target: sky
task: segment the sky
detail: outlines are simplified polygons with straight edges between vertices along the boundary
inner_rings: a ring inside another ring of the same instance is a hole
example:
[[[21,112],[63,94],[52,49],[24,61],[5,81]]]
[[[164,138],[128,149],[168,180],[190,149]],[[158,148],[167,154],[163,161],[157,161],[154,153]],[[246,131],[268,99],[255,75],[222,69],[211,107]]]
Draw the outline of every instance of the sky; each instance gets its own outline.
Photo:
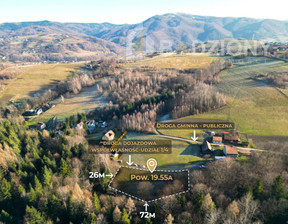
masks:
[[[46,20],[62,22],[93,22],[97,23],[108,22],[116,24],[120,24],[127,23],[132,24],[141,22],[152,16],[168,13],[186,13],[196,15],[200,15],[226,17],[228,16],[235,17],[268,18],[280,20],[288,20],[287,7],[287,0],[274,0],[269,2],[261,0],[241,0],[239,1],[229,0],[142,0],[64,0],[0,0],[0,23],[7,22],[35,21]]]

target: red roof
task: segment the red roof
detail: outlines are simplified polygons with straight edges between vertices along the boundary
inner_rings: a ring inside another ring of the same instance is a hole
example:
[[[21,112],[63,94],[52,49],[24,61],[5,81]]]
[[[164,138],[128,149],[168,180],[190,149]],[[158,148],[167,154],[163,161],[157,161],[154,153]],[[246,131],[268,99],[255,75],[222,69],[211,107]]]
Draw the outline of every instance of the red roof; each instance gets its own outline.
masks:
[[[225,146],[227,156],[228,154],[233,155],[238,155],[238,151],[236,147],[232,146],[233,147],[229,146]]]
[[[213,143],[214,141],[218,142],[222,142],[222,137],[217,136],[213,136]]]
[[[231,135],[231,133],[229,132],[224,132],[224,135]]]
[[[240,141],[240,138],[237,136],[232,136],[230,137],[231,141]]]

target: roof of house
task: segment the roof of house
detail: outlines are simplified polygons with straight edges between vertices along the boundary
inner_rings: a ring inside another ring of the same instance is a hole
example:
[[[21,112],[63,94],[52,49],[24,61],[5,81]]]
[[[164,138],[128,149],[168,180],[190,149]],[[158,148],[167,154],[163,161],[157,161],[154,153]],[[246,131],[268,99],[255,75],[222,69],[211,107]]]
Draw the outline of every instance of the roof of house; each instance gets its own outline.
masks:
[[[224,135],[224,140],[226,140],[230,141],[231,140],[231,136],[229,135]]]
[[[221,142],[222,142],[222,137],[217,136],[213,136],[212,140],[214,141]]]
[[[231,141],[240,141],[240,138],[237,136],[228,135],[224,135],[224,140]]]
[[[232,136],[229,138],[233,141],[239,141],[241,139],[237,136]]]
[[[225,146],[226,152],[226,154],[234,155],[238,155],[238,151],[236,147],[232,146]]]
[[[229,132],[224,132],[224,135],[231,135],[231,133]]]

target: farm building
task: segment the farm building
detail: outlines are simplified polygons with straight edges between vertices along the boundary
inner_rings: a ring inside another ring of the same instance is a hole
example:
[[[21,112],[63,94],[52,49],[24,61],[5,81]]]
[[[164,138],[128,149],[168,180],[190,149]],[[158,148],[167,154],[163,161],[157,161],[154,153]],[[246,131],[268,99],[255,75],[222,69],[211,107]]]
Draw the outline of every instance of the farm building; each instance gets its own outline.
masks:
[[[97,125],[95,121],[96,120],[90,120],[86,122],[86,123],[88,127],[89,132],[91,133],[95,130]]]
[[[27,111],[22,114],[24,117],[27,116],[34,116],[42,114],[43,110],[41,108],[38,108],[34,109]]]
[[[72,126],[73,128],[82,129],[83,129],[84,123],[82,122],[79,123]]]
[[[231,157],[236,158],[238,154],[238,151],[236,147],[232,146],[224,146],[224,150],[223,151],[225,156],[227,156]]]
[[[218,136],[213,136],[212,139],[212,143],[217,144],[222,144],[222,137]]]
[[[206,134],[210,137],[214,136],[215,134],[215,132],[213,131],[207,131]]]
[[[213,152],[213,149],[211,145],[208,141],[204,141],[201,147],[202,153],[209,153]]]
[[[240,142],[240,138],[237,136],[232,135],[230,132],[224,132],[223,137],[224,141],[236,144],[239,144]]]

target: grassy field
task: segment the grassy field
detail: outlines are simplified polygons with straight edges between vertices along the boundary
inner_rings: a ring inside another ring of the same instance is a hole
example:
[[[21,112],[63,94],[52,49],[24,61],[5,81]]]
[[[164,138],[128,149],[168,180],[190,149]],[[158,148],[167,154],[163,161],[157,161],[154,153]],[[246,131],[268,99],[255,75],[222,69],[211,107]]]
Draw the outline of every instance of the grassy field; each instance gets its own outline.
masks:
[[[112,187],[124,192],[130,194],[146,201],[171,195],[177,193],[182,192],[188,189],[188,175],[187,171],[180,172],[174,173],[176,172],[158,172],[157,170],[152,174],[148,171],[146,171],[122,167],[119,171],[111,184]],[[163,175],[163,174],[172,179],[168,181],[158,181],[152,180],[152,176],[159,175]],[[131,175],[147,178],[146,181],[141,181],[131,180]]]
[[[43,65],[29,65],[25,66],[25,70],[15,78],[5,81],[5,89],[1,92],[0,99],[11,100],[18,100],[23,98],[32,97],[36,93],[42,94],[41,92],[50,88],[55,84],[60,81],[65,79],[81,66],[81,64],[47,64]]]
[[[234,67],[221,73],[221,83],[217,86],[219,90],[227,96],[227,107],[222,109],[191,117],[196,118],[223,119],[235,122],[236,128],[243,133],[261,135],[288,136],[288,131],[287,127],[288,125],[288,106],[287,108],[288,99],[285,95],[281,94],[275,87],[265,82],[254,80],[252,78],[257,75],[274,71],[288,71],[288,64],[282,61],[264,58],[249,58],[239,63],[234,65]]]
[[[179,168],[183,168],[190,163],[194,162],[203,161],[204,159],[200,157],[200,149],[199,145],[192,145],[182,141],[172,140],[172,154],[132,154],[132,158],[135,164],[142,165],[146,165],[146,161],[150,158],[153,158],[157,160],[158,166],[163,168],[164,166],[168,168],[175,167]],[[148,140],[166,140],[156,135],[146,135],[142,134],[128,133],[127,139]],[[123,161],[122,165],[126,165],[126,162],[128,162],[128,154],[124,154],[119,158]]]
[[[169,68],[184,69],[203,68],[208,66],[212,61],[217,59],[217,57],[210,57],[205,54],[189,54],[185,55],[180,55],[158,56],[151,58],[144,59],[133,62],[129,62],[123,65],[126,67],[142,67],[146,66],[150,67]]]
[[[95,84],[94,86],[86,88],[81,92],[77,95],[73,95],[73,96],[64,100],[64,103],[60,102],[60,100],[59,99],[52,102],[56,104],[56,106],[43,113],[41,116],[36,117],[30,121],[30,125],[36,124],[38,122],[43,121],[47,121],[51,118],[56,115],[58,119],[62,119],[72,115],[74,115],[78,113],[87,112],[98,107],[102,107],[108,104],[104,97],[98,97],[97,94],[97,90]]]

